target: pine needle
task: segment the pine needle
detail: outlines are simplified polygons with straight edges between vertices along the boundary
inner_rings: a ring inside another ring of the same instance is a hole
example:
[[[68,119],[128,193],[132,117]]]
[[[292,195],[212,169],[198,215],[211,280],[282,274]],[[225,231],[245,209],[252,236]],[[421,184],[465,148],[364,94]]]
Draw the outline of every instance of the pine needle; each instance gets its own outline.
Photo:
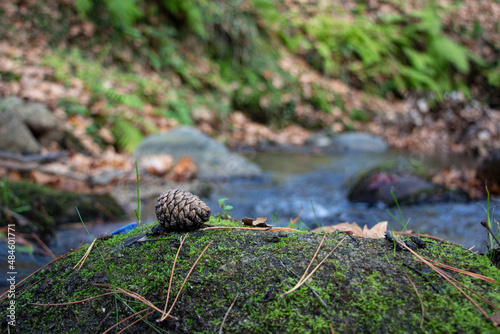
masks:
[[[490,283],[496,284],[500,284],[497,281],[489,277],[471,272],[453,267],[427,258],[423,258],[437,266],[448,270],[453,271],[466,275],[486,281]]]
[[[421,297],[415,285],[408,275],[406,275],[406,276],[411,284],[417,295],[420,302],[421,307],[422,311],[422,317],[420,325],[420,328],[423,329],[423,326],[425,314],[425,310],[423,302]]]
[[[288,294],[296,290],[302,286],[327,259],[338,247],[347,237],[347,234],[325,257],[312,271],[310,271],[312,272],[303,279],[299,280],[299,282],[290,290],[279,296],[283,298]],[[323,238],[318,248],[318,251],[323,242],[324,238],[323,236]],[[314,257],[316,256],[317,252],[311,261],[311,264],[313,260],[314,262]],[[302,278],[307,272],[307,268],[303,275]],[[310,264],[308,267],[309,268]]]
[[[317,249],[311,260],[303,274],[300,278],[299,281],[299,283],[303,281],[305,276],[307,275],[307,271],[308,272],[310,267],[314,261],[322,245],[327,234],[327,232],[325,231],[323,236]]]
[[[200,259],[205,252],[211,244],[213,241],[212,239],[207,245],[198,257],[188,273],[185,278],[180,288],[172,305],[169,310],[165,315],[163,312],[163,316],[156,322],[161,322],[165,320],[170,314],[174,307],[182,291],[185,284],[191,273],[194,269]]]
[[[26,277],[20,281],[15,285],[17,287],[32,276],[48,266],[60,260],[70,254],[79,250],[81,247],[78,248],[60,256],[54,260],[43,266]],[[7,290],[1,295],[0,296],[0,301],[1,301],[7,298],[9,290]],[[15,292],[15,294],[18,294],[21,290]]]
[[[77,301],[61,303],[46,303],[48,304],[42,303],[31,303],[31,305],[42,306],[61,306],[77,304],[85,302],[91,300],[95,299],[108,295],[115,293],[113,292],[109,292],[96,296],[92,297]]]
[[[230,312],[236,301],[239,296],[239,293],[238,293],[233,300],[233,301],[227,311],[224,317],[220,327],[219,334],[222,334],[223,332],[223,327],[226,320]]]
[[[116,327],[122,323],[133,317],[151,309],[149,306],[141,311],[137,312],[126,318],[115,324],[102,333],[103,334],[105,334],[112,330],[112,329]],[[130,327],[130,325],[126,327],[126,328]],[[133,325],[135,323],[134,321]]]
[[[33,233],[31,233],[31,235],[38,243],[50,257],[51,257],[53,261],[54,259],[55,261],[56,257],[54,254],[47,246],[38,236],[37,234]]]
[[[117,333],[118,334],[122,333],[129,328],[138,322],[141,321],[152,314],[153,312],[154,314],[154,310],[152,310],[147,313],[147,314],[133,322]]]
[[[73,268],[74,270],[80,263],[80,266],[78,268],[79,271],[86,260],[91,251],[92,250],[95,243],[97,239],[94,239],[93,241],[82,258],[81,258]]]
[[[459,287],[452,281],[450,276],[445,273],[430,262],[425,259],[402,242],[396,240],[397,243],[409,251],[438,274],[452,285],[466,297],[483,315],[489,319],[489,317],[484,309],[478,305],[476,301],[475,301]]]
[[[111,284],[101,284],[95,283],[94,285],[98,286],[102,286],[108,288],[104,290],[107,290],[116,293],[120,293],[125,294],[154,309],[159,312],[159,313],[164,314],[163,310],[162,310],[157,307],[152,303],[145,298],[138,294],[129,290],[112,286]]]
[[[164,312],[166,312],[169,299],[169,297],[171,290],[171,286],[173,278],[175,266],[183,244],[186,239],[189,232],[185,234],[184,238],[181,239],[181,242],[175,257],[174,260],[172,267],[170,279],[168,288],[166,301],[165,303]]]

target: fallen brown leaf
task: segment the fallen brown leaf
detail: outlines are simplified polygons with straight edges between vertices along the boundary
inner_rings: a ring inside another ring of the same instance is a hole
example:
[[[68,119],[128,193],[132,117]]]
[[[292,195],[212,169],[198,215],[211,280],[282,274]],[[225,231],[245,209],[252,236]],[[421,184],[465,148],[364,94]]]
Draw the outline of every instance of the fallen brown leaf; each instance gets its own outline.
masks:
[[[325,226],[314,229],[310,232],[337,232],[337,231],[349,233],[351,235],[359,237],[368,238],[384,238],[387,227],[388,222],[384,221],[377,224],[370,229],[365,225],[363,229],[355,222],[351,223],[346,222],[335,225],[329,226]]]
[[[244,223],[244,225],[256,227],[272,227],[272,226],[265,223],[267,219],[267,217],[259,217],[256,219],[245,217],[240,220]]]
[[[197,172],[197,167],[194,162],[192,158],[187,156],[182,156],[174,167],[173,171],[173,175],[172,179],[177,182],[184,182],[190,180],[194,178]]]

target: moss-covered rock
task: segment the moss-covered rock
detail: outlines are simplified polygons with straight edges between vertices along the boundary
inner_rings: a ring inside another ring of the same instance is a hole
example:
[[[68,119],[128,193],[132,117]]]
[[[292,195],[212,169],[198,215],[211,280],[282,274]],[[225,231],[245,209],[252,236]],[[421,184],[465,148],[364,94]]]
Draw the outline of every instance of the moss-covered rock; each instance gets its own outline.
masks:
[[[448,189],[442,185],[434,184],[431,180],[432,173],[421,164],[416,162],[404,165],[404,166],[397,162],[389,161],[361,171],[348,182],[351,186],[348,195],[348,199],[353,202],[360,202],[372,205],[379,202],[389,206],[393,206],[397,204],[420,204],[430,202],[456,201],[463,202],[469,200],[468,195],[461,190]]]
[[[329,333],[332,327],[336,332],[358,333],[435,332],[492,332],[496,327],[458,291],[408,252],[394,250],[393,246],[383,239],[355,239],[347,237],[304,286],[282,298],[282,294],[292,288],[306,269],[323,236],[315,233],[238,230],[207,230],[188,233],[176,264],[170,296],[170,306],[189,270],[204,247],[213,241],[190,276],[172,312],[173,317],[158,323],[158,311],[133,325],[127,332],[214,332],[219,330],[225,316],[223,331],[233,333]],[[147,242],[139,242],[123,247],[127,239],[142,232],[142,228],[120,236],[98,241],[80,270],[72,269],[88,249],[87,245],[46,267],[16,288],[16,328],[19,333],[102,332],[134,313],[145,309],[146,305],[123,294],[112,294],[75,304],[59,306],[35,305],[74,302],[106,293],[102,283],[132,291],[144,297],[160,309],[164,308],[173,261],[184,233],[170,233],[157,238],[149,235]],[[446,242],[426,240],[427,248],[418,250],[420,255],[458,268],[485,275],[499,281],[500,273],[486,258]],[[450,275],[496,304],[500,303],[500,293],[497,285],[449,271]],[[343,239],[344,234],[327,234],[314,266]],[[4,298],[0,303],[3,329],[7,325],[6,308],[9,298]],[[419,296],[423,302],[426,316],[420,329],[422,313]],[[140,317],[136,316],[119,325],[120,330]],[[477,301],[490,315],[494,310],[483,302]],[[210,223],[219,224],[225,222],[212,218]],[[418,296],[409,279],[415,284]],[[227,311],[234,300],[232,310]]]
[[[101,219],[105,221],[123,219],[125,215],[124,211],[109,194],[93,194],[71,193],[24,181],[19,182],[3,181],[0,185],[0,226],[6,226],[11,218],[17,220],[16,231],[27,233],[35,232],[41,237],[46,237],[52,234],[55,226],[70,222],[76,222],[80,221],[76,208],[82,213],[82,218],[86,221]],[[25,218],[20,221],[16,219],[17,214]],[[8,217],[13,212],[16,217]]]

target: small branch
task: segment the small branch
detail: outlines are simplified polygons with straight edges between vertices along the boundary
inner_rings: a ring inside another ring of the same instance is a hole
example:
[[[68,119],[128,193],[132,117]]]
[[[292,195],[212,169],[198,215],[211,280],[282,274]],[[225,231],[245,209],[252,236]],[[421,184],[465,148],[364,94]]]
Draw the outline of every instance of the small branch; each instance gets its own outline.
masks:
[[[61,151],[51,152],[44,154],[38,154],[22,155],[10,152],[4,151],[0,151],[0,159],[8,159],[13,160],[20,161],[25,163],[38,161],[39,162],[45,162],[53,160],[69,156],[67,151]]]
[[[25,171],[31,171],[36,170],[45,174],[62,176],[79,180],[86,181],[90,181],[90,176],[82,173],[72,171],[56,170],[40,164],[36,163],[14,163],[10,162],[0,161],[0,168],[5,168],[10,170]]]
[[[239,293],[238,293],[233,300],[233,301],[227,311],[224,317],[220,327],[219,334],[222,334],[223,332],[223,327],[226,320],[232,308],[236,301],[239,296]]]
[[[500,243],[496,236],[491,229],[487,222],[483,220],[482,222],[481,220],[481,225],[487,229],[487,230],[495,240],[499,246],[500,244]]]

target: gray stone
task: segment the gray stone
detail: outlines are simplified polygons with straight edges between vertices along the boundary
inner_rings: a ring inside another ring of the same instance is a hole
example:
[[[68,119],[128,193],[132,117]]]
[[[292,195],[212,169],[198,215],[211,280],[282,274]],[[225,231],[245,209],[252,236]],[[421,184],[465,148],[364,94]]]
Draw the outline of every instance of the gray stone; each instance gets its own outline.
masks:
[[[0,150],[18,153],[33,154],[40,152],[40,145],[24,121],[23,117],[19,114],[18,109],[22,107],[23,103],[18,97],[11,97],[0,102]]]
[[[47,145],[53,141],[59,143],[61,142],[64,136],[64,132],[62,130],[58,120],[46,106],[40,103],[26,103],[25,105],[18,108],[19,114],[23,117],[26,124],[42,145]]]
[[[368,174],[357,183],[350,191],[348,195],[349,200],[355,202],[364,202],[372,205],[381,202],[388,206],[396,205],[393,195],[398,199],[399,204],[417,203],[421,201],[425,200],[426,194],[431,193],[435,191],[435,187],[432,183],[422,179],[414,175],[408,174],[399,175],[391,172],[376,171]]]
[[[333,138],[332,146],[333,146],[338,150],[342,152],[366,152],[377,153],[386,152],[388,149],[388,145],[381,137],[366,133],[360,132],[346,132],[348,133],[343,133]]]
[[[64,132],[61,127],[58,120],[46,106],[40,103],[25,102],[17,97],[13,96],[0,100],[0,150],[28,154],[40,153],[40,146],[46,146],[53,142],[61,143],[64,137]]]
[[[137,159],[150,155],[165,154],[171,155],[176,161],[183,156],[191,156],[198,168],[198,178],[205,180],[222,179],[237,177],[241,177],[248,178],[261,176],[262,172],[259,167],[245,158],[235,153],[231,152],[223,145],[192,127],[184,126],[165,133],[157,134],[146,137],[136,150],[133,156]]]

